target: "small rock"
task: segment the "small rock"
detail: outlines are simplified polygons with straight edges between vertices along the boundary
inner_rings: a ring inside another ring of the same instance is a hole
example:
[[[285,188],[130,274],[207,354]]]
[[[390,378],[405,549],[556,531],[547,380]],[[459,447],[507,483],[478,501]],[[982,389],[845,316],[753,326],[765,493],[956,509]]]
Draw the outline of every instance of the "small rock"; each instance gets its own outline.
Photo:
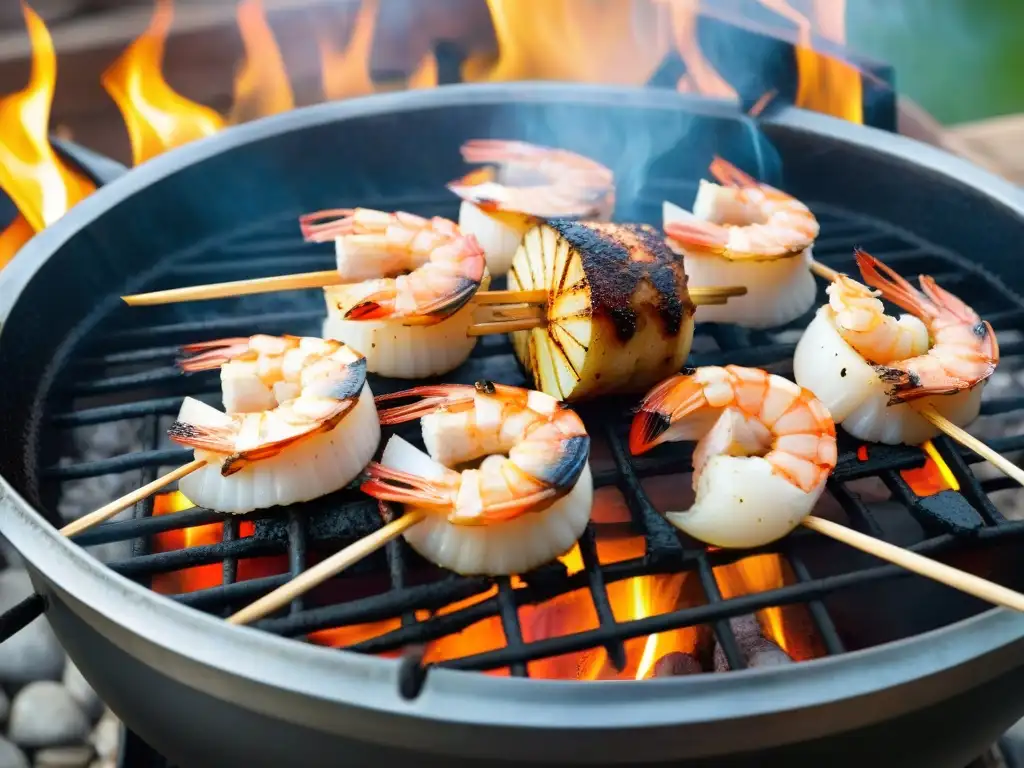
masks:
[[[111,762],[116,761],[120,744],[121,732],[121,723],[114,713],[108,709],[104,713],[92,732],[88,740],[101,760]]]
[[[87,768],[93,760],[94,752],[91,746],[83,745],[81,746],[53,747],[36,751],[34,758],[34,768]]]
[[[65,654],[45,617],[40,617],[6,641],[0,644],[0,682],[18,685],[40,680],[54,680],[59,679],[64,667]],[[5,612],[32,594],[33,588],[27,572],[21,569],[9,569],[0,573],[0,613]]]
[[[0,725],[3,725],[6,721],[9,714],[10,704],[9,700],[5,692],[0,687]]]
[[[94,690],[74,663],[69,658],[66,663],[63,679],[63,683],[73,698],[93,724],[103,715],[105,707]]]
[[[11,708],[8,735],[12,741],[22,747],[35,748],[66,745],[85,741],[89,733],[89,721],[66,688],[61,684],[50,681],[39,681],[28,685],[15,696]]]
[[[680,676],[699,674],[703,672],[700,662],[691,654],[680,652],[672,652],[662,656],[654,665],[652,676],[656,678]]]
[[[0,738],[0,768],[29,768],[29,763],[23,752],[15,745],[5,739]]]

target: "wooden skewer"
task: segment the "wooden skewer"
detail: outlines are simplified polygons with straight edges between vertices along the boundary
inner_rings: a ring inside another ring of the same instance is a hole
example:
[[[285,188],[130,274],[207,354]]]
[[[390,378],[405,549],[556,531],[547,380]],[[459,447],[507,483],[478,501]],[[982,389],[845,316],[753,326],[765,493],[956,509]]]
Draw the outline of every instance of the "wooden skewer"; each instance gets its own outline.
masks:
[[[425,514],[419,510],[406,514],[389,523],[370,535],[348,546],[304,572],[295,578],[227,618],[228,623],[238,625],[247,624],[267,616],[371,554],[402,534],[407,530],[423,520]]]
[[[96,525],[109,519],[121,511],[141,501],[167,485],[205,466],[207,462],[201,459],[196,459],[156,479],[144,486],[72,522],[60,529],[61,534],[68,537],[78,534]]]
[[[991,603],[1024,612],[1024,595],[963,571],[824,519],[811,516],[802,521],[805,527],[886,561]],[[247,624],[264,618],[373,553],[423,520],[425,513],[417,511],[408,513],[362,539],[346,547],[228,618],[227,623],[238,625]]]
[[[810,270],[816,275],[830,282],[834,280],[841,273],[815,260],[811,260]]]
[[[811,515],[802,522],[805,527],[886,561],[993,604],[1024,612],[1024,595],[989,581],[903,548],[864,534],[842,525]]]
[[[952,439],[973,451],[986,460],[1006,475],[1024,486],[1024,471],[1019,467],[981,441],[950,421],[940,414],[931,406],[924,406],[916,409],[921,415]]]
[[[335,269],[315,272],[251,279],[179,288],[121,297],[129,306],[148,306],[190,301],[205,300],[271,292],[317,288],[340,284],[343,282]]]

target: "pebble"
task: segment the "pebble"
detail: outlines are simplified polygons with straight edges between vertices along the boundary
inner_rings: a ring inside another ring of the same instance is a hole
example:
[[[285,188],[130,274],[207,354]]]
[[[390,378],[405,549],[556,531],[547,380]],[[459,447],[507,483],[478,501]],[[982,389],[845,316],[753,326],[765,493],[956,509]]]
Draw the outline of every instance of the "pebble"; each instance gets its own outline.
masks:
[[[0,683],[20,685],[40,680],[55,680],[60,678],[64,668],[65,654],[45,617],[40,617],[6,641],[0,644]],[[21,569],[9,569],[0,573],[0,615],[32,594],[33,590],[28,573]]]
[[[121,729],[121,723],[114,713],[107,709],[93,730],[88,740],[95,750],[101,761],[115,762],[120,745]]]
[[[63,684],[76,702],[92,723],[96,722],[104,712],[105,707],[99,697],[74,663],[69,658],[66,663],[63,679]]]
[[[21,747],[38,748],[85,742],[89,732],[90,722],[65,687],[58,683],[50,681],[38,681],[28,685],[15,696],[11,708],[8,730],[8,737]]]
[[[27,758],[23,752],[15,745],[6,739],[0,738],[0,768],[29,768],[29,763]]]
[[[35,753],[33,768],[88,768],[94,757],[94,752],[91,746],[82,745],[83,746],[53,747],[40,750]]]

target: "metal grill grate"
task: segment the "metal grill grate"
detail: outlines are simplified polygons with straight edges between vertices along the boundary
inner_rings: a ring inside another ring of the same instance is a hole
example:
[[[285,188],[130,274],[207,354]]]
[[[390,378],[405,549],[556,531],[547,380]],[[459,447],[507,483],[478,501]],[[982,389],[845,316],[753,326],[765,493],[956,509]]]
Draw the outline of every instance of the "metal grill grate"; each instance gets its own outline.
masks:
[[[618,415],[610,419],[585,405],[579,409],[595,441],[594,486],[617,490],[629,511],[631,530],[645,538],[644,557],[601,564],[596,544],[602,525],[591,523],[579,543],[584,569],[571,575],[557,562],[516,580],[461,577],[432,570],[401,541],[334,580],[315,605],[308,597],[256,625],[266,631],[298,639],[313,631],[398,618],[398,628],[348,646],[364,654],[406,650],[402,692],[415,696],[424,674],[416,648],[496,616],[505,634],[505,646],[446,661],[443,665],[466,670],[506,670],[525,677],[530,661],[603,647],[616,668],[626,664],[625,640],[684,627],[710,624],[732,670],[745,666],[728,619],[773,606],[804,604],[827,654],[844,653],[844,642],[823,602],[833,593],[907,575],[895,566],[875,565],[854,571],[815,577],[804,554],[819,543],[814,534],[798,532],[759,552],[778,552],[789,565],[796,581],[779,589],[724,600],[712,569],[752,555],[750,551],[708,551],[678,534],[660,515],[642,482],[656,476],[689,471],[691,446],[670,444],[642,457],[630,457],[625,442],[630,403],[623,401],[601,407]],[[260,332],[318,334],[323,296],[311,291],[280,297],[256,297],[146,309],[118,308],[73,351],[68,388],[50,394],[47,433],[54,443],[70,433],[132,419],[142,426],[146,444],[132,454],[88,460],[64,460],[41,469],[44,480],[59,483],[141,470],[143,483],[190,458],[190,451],[170,447],[163,433],[186,393],[217,404],[217,375],[182,376],[172,367],[179,343]],[[150,548],[155,534],[224,520],[204,508],[153,518],[152,499],[139,505],[131,519],[102,525],[75,538],[83,546],[133,540],[135,556],[109,563],[114,570],[146,585],[154,575],[200,565],[221,564],[223,585],[175,596],[176,601],[216,615],[226,615],[302,572],[316,552],[330,552],[375,530],[381,523],[375,503],[351,489],[311,503],[253,513],[254,535],[241,537],[239,518],[227,517],[221,542],[158,553]],[[987,494],[1010,486],[1003,479],[979,480],[969,468],[978,458],[944,438],[935,441],[962,486],[926,500],[918,498],[899,472],[922,464],[924,456],[917,448],[871,446],[867,460],[858,459],[856,443],[841,434],[839,461],[828,491],[853,527],[878,536],[882,531],[851,483],[870,477],[880,478],[895,501],[928,532],[912,549],[934,555],[967,546],[983,547],[1024,533],[1024,522],[1006,521]],[[852,247],[862,246],[905,274],[926,271],[970,303],[1000,331],[1024,321],[1024,306],[1013,294],[965,260],[890,226],[812,204],[823,227],[814,256],[833,267],[852,270]],[[301,244],[293,217],[264,224],[218,244],[166,259],[167,268],[147,287],[153,288],[329,268],[334,260],[329,248]],[[757,332],[725,326],[699,326],[690,365],[736,363],[791,375],[791,357],[803,319],[775,332]],[[608,597],[608,584],[633,577],[686,571],[697,575],[706,603],[632,621],[617,621]],[[579,589],[588,589],[599,624],[585,631],[526,642],[518,611]],[[483,338],[468,362],[445,380],[467,382],[486,377],[517,385],[523,381],[504,336]],[[289,573],[239,581],[240,559],[287,553]],[[361,201],[376,207],[455,215],[450,200]],[[659,190],[639,208],[655,221],[662,198],[690,199],[692,186]],[[1000,415],[1024,408],[1024,398],[987,399],[982,414]],[[991,440],[993,447],[1005,453],[1024,449],[1024,435]],[[1004,367],[1024,350],[1024,341],[1003,340]],[[402,389],[409,383],[370,378],[375,394]],[[494,592],[458,610],[440,613],[441,607]],[[416,442],[416,424],[398,431]]]

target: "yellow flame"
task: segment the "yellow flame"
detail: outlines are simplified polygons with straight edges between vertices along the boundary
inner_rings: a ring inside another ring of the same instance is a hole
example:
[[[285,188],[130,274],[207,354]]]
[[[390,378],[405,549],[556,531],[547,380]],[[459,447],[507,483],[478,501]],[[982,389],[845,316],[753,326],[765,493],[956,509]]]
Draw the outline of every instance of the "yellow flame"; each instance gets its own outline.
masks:
[[[540,79],[601,82],[620,84],[640,84],[648,80],[667,49],[663,44],[638,45],[637,40],[656,39],[656,16],[651,5],[642,3],[562,0],[487,0],[498,45],[498,59],[491,63],[478,56],[469,57],[463,68],[463,78],[468,81],[505,81]]]
[[[14,256],[26,242],[31,239],[34,234],[34,230],[27,220],[19,212],[7,228],[0,233],[0,268],[4,267]]]
[[[102,85],[118,105],[129,133],[134,165],[139,164],[172,148],[218,132],[224,127],[224,120],[217,112],[182,96],[171,88],[164,78],[161,70],[166,39],[173,20],[172,0],[157,0],[150,25],[101,76]]]
[[[773,554],[764,554],[745,558],[727,566],[720,566],[714,569],[714,576],[724,599],[776,589],[785,585],[781,557]],[[768,607],[758,612],[757,616],[766,637],[774,642],[787,652],[791,652],[789,641],[785,632],[782,610],[778,607]]]
[[[863,123],[863,86],[860,71],[854,66],[836,58],[819,53],[813,48],[812,21],[796,10],[785,0],[759,0],[763,5],[796,25],[798,33],[798,41],[795,53],[798,72],[798,88],[795,101],[797,106],[858,123]],[[815,0],[814,10],[817,15],[816,24],[834,43],[841,44],[845,41],[845,0],[834,0],[830,2]]]
[[[229,118],[229,123],[236,124],[260,117],[290,110],[295,107],[294,96],[281,53],[267,20],[260,0],[242,0],[237,7],[237,22],[241,33],[245,56],[234,82],[234,102]]]
[[[414,72],[410,76],[408,80],[408,89],[427,89],[437,87],[439,78],[438,63],[435,55],[429,52],[421,61]]]
[[[348,44],[341,50],[337,49],[331,39],[325,34],[317,35],[321,62],[321,75],[325,97],[330,100],[347,98],[374,93],[374,85],[370,76],[369,64],[379,7],[379,0],[364,0],[359,9]]]
[[[37,232],[56,221],[71,207],[93,191],[95,186],[64,164],[50,145],[48,135],[50,111],[57,75],[56,57],[51,37],[41,18],[23,2],[22,8],[32,47],[32,64],[29,82],[25,89],[0,100],[0,187],[7,193],[31,227]]]

